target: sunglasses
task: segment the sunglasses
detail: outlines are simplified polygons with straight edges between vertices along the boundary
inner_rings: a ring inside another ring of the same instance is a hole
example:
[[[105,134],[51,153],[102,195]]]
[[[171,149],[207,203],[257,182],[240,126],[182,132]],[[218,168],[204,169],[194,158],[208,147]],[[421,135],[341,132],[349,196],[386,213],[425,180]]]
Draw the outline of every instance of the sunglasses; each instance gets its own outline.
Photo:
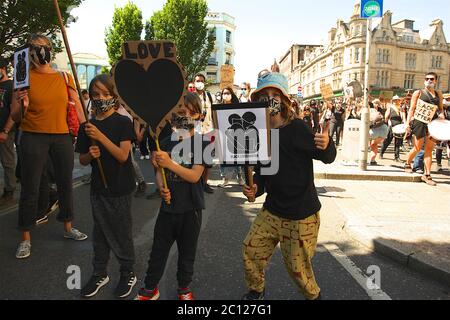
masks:
[[[435,78],[427,78],[429,77],[425,78],[426,81],[435,81]]]

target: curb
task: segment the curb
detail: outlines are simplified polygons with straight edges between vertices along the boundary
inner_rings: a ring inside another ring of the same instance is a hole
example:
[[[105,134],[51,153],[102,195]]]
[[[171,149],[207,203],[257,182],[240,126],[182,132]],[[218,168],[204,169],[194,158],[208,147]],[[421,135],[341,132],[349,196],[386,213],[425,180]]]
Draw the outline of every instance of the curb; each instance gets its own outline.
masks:
[[[315,173],[315,179],[332,180],[343,180],[366,181],[381,181],[404,182],[411,182],[415,183],[417,182],[421,182],[421,175],[409,175],[399,176],[385,175],[379,174],[381,175],[369,174],[353,174],[331,173],[322,173],[318,172],[320,173]]]
[[[394,246],[390,241],[382,239],[376,239],[376,236],[370,237],[373,232],[364,227],[364,232],[358,231],[347,225],[348,219],[344,216],[346,223],[344,229],[348,235],[363,245],[371,250],[387,257],[410,269],[427,276],[433,279],[450,286],[450,267],[446,268],[430,261],[430,257],[420,251],[415,252],[406,250],[398,246]]]

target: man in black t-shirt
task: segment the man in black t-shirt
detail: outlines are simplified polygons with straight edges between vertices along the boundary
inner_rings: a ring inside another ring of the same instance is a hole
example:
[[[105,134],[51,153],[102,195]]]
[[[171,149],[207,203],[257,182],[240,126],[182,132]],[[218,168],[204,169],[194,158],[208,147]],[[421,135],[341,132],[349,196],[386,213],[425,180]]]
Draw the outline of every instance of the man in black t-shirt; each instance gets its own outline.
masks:
[[[15,124],[10,115],[11,111],[10,106],[12,101],[13,81],[9,79],[7,74],[8,62],[5,58],[0,58],[0,158],[4,171],[4,192],[0,200],[0,206],[6,205],[13,200],[13,194],[16,188],[15,165],[15,153],[14,149],[15,129]]]
[[[310,105],[310,110],[313,123],[313,132],[314,134],[318,132],[320,128],[320,110],[318,105],[316,101],[315,100],[311,100]]]

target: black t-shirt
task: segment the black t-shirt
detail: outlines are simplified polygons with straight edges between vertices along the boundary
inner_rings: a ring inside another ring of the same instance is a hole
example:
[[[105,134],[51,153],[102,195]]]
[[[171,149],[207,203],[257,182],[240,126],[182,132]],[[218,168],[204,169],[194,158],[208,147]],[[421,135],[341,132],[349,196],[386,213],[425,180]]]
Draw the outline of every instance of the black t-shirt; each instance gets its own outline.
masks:
[[[117,197],[127,195],[133,192],[136,186],[133,171],[130,154],[126,162],[121,164],[108,152],[104,146],[99,143],[101,155],[101,162],[105,175],[108,186],[105,190],[96,159],[91,162],[92,169],[91,180],[91,194],[99,194],[104,196]],[[132,141],[136,138],[133,125],[129,118],[115,113],[103,120],[98,120],[94,119],[90,122],[97,127],[102,133],[116,145],[119,146],[122,141]],[[76,146],[76,153],[85,154],[89,152],[89,147],[92,145],[90,140],[85,133],[85,125],[83,124],[80,128]]]
[[[346,109],[342,106],[334,106],[332,109],[332,114],[331,121],[334,122],[339,123],[343,122],[343,117],[345,110]]]
[[[261,168],[256,167],[254,180],[258,187],[258,197],[267,191],[267,195],[264,207],[271,213],[282,218],[293,220],[302,220],[316,213],[320,210],[321,206],[314,183],[313,163],[313,159],[320,160],[325,163],[332,163],[336,157],[336,148],[331,138],[327,150],[320,150],[315,147],[314,136],[311,130],[305,123],[300,120],[294,120],[288,125],[279,129],[279,169],[277,174],[272,176],[262,176],[260,173]]]
[[[10,115],[11,110],[10,107],[12,102],[13,82],[12,80],[6,80],[8,81],[0,82],[0,131],[4,129],[5,126]]]
[[[314,123],[314,126],[317,126],[319,122],[320,114],[319,107],[317,105],[314,105],[310,106],[310,107],[312,119]]]
[[[194,183],[190,183],[177,176],[176,174],[166,169],[165,173],[168,187],[171,193],[171,202],[169,206],[164,200],[161,203],[161,211],[172,213],[181,214],[193,210],[201,210],[205,208],[203,179],[200,178],[198,182]],[[196,134],[192,137],[181,141],[172,141],[170,136],[161,141],[161,150],[168,152],[172,159],[179,164],[186,168],[192,169],[193,165],[201,165],[205,166],[205,160],[203,156],[204,150],[211,143],[208,141],[203,141],[203,135]]]

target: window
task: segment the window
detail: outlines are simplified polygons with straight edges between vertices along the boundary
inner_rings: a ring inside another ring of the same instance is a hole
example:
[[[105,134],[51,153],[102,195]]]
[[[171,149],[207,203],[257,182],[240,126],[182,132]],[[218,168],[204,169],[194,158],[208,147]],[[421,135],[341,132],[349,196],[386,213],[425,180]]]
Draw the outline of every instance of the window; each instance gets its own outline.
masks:
[[[231,43],[231,31],[228,31],[227,29],[226,34],[226,41],[227,43]]]
[[[340,51],[340,53],[335,53],[333,57],[334,67],[342,66],[343,64],[343,55]]]
[[[212,83],[216,83],[217,81],[217,72],[207,72],[207,81]]]
[[[361,52],[360,48],[356,48],[355,53],[355,58],[354,62],[357,63],[361,62],[360,61],[360,50]]]
[[[353,50],[354,49],[350,48],[350,58],[349,62],[352,63],[353,63]]]
[[[405,77],[404,84],[404,88],[407,89],[413,89],[414,87],[415,79],[415,75],[411,74],[406,74]]]
[[[378,49],[377,52],[377,63],[390,63],[390,50],[388,49]]]
[[[405,42],[410,43],[414,43],[414,37],[411,35],[403,35],[402,39],[404,43]]]
[[[327,61],[326,60],[322,60],[324,61],[321,61],[321,71],[322,73],[326,72]]]
[[[387,71],[377,71],[377,75],[376,80],[377,78],[376,84],[377,82],[377,87],[383,88],[387,88],[389,84],[389,72]]]
[[[432,56],[432,65],[431,67],[435,69],[439,69],[442,68],[442,56]]]
[[[320,87],[321,87],[325,86],[326,82],[326,80],[325,79],[321,79],[320,82]]]
[[[226,65],[230,65],[231,63],[231,53],[226,53],[226,59],[225,63]]]
[[[412,53],[406,53],[406,69],[413,70],[415,70],[416,66],[417,55]]]
[[[209,37],[212,37],[215,41],[216,39],[216,30],[214,27],[213,29],[209,29],[208,31],[209,35]]]

